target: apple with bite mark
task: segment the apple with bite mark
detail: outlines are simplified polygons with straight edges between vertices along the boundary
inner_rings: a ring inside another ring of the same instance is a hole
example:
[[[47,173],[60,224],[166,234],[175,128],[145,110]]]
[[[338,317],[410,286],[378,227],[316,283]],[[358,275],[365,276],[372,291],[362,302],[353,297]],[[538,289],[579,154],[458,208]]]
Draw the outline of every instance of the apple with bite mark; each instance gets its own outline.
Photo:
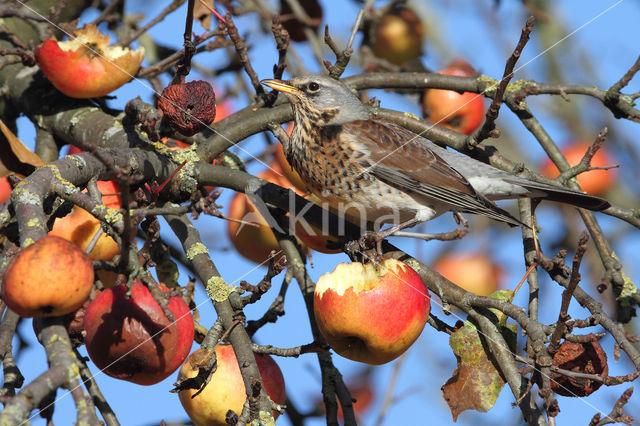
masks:
[[[420,335],[426,323],[430,310],[430,297],[426,287],[419,275],[405,263],[395,259],[382,259],[378,264],[372,263],[363,264],[359,262],[339,264],[333,272],[325,274],[318,280],[314,295],[314,312],[319,329],[329,345],[340,355],[349,359],[375,365],[386,363],[396,358],[406,351]]]
[[[34,51],[39,67],[50,82],[62,93],[73,98],[85,98],[102,97],[117,89],[132,79],[140,67],[145,51],[143,47],[134,50],[117,46],[109,46],[109,36],[101,34],[95,25],[90,24],[85,27],[75,31],[75,37],[68,41],[59,42],[53,39],[46,40]]]

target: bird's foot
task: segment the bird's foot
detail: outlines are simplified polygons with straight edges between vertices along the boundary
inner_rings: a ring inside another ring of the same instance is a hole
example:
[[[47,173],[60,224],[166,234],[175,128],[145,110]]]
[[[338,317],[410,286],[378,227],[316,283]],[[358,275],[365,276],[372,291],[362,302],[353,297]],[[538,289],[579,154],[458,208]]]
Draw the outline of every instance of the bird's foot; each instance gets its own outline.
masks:
[[[468,228],[468,222],[460,212],[453,212],[454,218],[459,227],[459,230],[462,231]]]
[[[360,251],[362,252],[363,256],[377,262],[381,259],[383,254],[382,247],[382,241],[388,236],[383,234],[385,233],[379,231],[375,232],[369,231],[362,235],[359,241]]]
[[[362,235],[359,239],[348,241],[344,246],[344,251],[352,261],[366,262],[371,261],[378,262],[382,256],[381,244],[378,244],[375,237],[372,232],[368,232]]]

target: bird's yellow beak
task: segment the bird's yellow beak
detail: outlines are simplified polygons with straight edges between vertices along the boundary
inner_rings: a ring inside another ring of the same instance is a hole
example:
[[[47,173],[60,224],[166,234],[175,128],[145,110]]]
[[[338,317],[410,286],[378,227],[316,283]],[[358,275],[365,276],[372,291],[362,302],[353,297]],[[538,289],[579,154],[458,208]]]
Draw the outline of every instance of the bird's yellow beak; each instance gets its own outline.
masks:
[[[266,79],[261,81],[261,85],[262,84],[280,92],[292,94],[296,94],[301,92],[301,90],[284,82],[284,81],[276,79]]]

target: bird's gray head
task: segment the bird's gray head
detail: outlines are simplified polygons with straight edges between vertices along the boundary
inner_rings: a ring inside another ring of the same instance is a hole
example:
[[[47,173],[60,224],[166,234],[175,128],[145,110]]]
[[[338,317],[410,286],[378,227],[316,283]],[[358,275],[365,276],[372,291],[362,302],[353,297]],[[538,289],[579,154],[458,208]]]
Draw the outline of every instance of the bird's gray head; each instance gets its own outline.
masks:
[[[340,124],[354,120],[367,119],[370,115],[369,110],[362,104],[357,96],[344,84],[334,79],[324,76],[314,76],[295,77],[287,81],[275,80],[262,80],[263,84],[285,94],[292,104],[297,120],[304,115],[318,125],[329,125]]]

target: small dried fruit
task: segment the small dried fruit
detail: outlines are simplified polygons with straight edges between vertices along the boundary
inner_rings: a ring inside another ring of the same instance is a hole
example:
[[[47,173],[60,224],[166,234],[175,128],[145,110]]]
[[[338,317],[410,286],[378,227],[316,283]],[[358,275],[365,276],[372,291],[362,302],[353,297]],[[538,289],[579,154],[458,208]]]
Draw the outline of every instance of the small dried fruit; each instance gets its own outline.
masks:
[[[583,373],[600,375],[604,378],[608,373],[607,356],[599,343],[595,341],[580,343],[564,341],[554,356],[553,365],[563,369]],[[587,396],[599,389],[602,383],[585,378],[577,377],[568,377],[559,373],[552,373],[552,377],[550,385],[552,390],[559,395],[571,397],[580,397]]]
[[[158,108],[161,110],[171,126],[185,136],[191,136],[199,132],[215,120],[216,110],[215,93],[212,86],[206,81],[197,80],[185,83],[172,84],[165,88],[158,102]]]

